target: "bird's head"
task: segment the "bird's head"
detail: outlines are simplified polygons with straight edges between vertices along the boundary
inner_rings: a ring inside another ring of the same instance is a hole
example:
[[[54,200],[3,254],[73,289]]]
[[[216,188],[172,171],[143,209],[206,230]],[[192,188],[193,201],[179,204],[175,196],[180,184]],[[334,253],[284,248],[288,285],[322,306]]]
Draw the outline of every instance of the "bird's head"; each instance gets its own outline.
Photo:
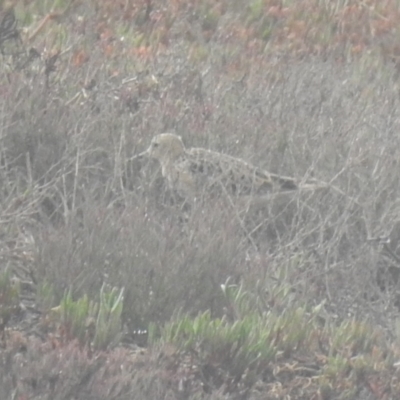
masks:
[[[183,143],[181,138],[177,135],[169,133],[165,133],[154,136],[148,149],[144,152],[139,155],[142,156],[147,156],[147,157],[159,160],[162,164],[166,162],[170,162],[175,160],[185,152],[185,147]]]

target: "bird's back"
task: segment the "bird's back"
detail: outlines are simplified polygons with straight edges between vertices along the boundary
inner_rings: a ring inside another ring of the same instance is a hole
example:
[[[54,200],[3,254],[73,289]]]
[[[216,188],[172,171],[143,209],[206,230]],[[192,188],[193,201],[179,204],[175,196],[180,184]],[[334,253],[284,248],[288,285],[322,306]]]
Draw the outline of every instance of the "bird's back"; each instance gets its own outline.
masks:
[[[262,195],[271,192],[275,187],[280,190],[296,190],[297,186],[294,179],[282,177],[278,175],[271,174],[240,159],[224,154],[200,148],[193,148],[186,151],[184,155],[174,163],[179,177],[181,177],[180,181],[184,181],[183,188],[190,190],[210,192],[219,192],[224,191],[231,196],[252,195]],[[179,185],[183,182],[177,182]]]

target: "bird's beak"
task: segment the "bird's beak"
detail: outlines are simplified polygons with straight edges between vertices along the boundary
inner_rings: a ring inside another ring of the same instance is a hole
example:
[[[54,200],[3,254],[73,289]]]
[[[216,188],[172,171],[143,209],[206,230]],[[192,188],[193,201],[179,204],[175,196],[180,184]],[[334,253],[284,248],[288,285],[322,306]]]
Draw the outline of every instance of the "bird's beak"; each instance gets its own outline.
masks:
[[[139,159],[147,157],[149,157],[150,151],[150,149],[147,149],[147,150],[143,152],[133,156],[131,159]]]

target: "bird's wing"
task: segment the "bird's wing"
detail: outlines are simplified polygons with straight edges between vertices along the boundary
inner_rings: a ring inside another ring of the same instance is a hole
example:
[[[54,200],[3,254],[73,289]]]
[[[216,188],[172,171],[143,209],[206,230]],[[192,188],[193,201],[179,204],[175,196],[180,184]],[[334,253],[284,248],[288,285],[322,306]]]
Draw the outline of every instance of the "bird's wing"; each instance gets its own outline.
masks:
[[[223,187],[231,195],[245,195],[265,193],[270,192],[273,187],[273,182],[269,173],[258,168],[240,159],[236,158],[220,153],[198,148],[194,148],[188,151],[188,156],[189,168],[191,172],[201,178],[203,183],[216,188]]]

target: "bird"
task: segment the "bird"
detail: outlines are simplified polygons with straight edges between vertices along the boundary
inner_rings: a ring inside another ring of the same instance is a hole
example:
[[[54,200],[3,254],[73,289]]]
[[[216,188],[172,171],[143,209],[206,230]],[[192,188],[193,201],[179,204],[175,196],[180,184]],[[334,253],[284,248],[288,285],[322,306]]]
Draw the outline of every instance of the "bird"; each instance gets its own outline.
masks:
[[[276,191],[291,191],[298,190],[299,186],[294,178],[282,176],[268,172],[241,159],[222,153],[202,148],[186,148],[181,137],[172,133],[162,133],[154,136],[147,150],[133,157],[140,158],[146,157],[157,160],[161,166],[162,175],[167,182],[169,188],[185,198],[195,198],[212,193],[224,193],[230,197],[249,196],[261,196]]]

